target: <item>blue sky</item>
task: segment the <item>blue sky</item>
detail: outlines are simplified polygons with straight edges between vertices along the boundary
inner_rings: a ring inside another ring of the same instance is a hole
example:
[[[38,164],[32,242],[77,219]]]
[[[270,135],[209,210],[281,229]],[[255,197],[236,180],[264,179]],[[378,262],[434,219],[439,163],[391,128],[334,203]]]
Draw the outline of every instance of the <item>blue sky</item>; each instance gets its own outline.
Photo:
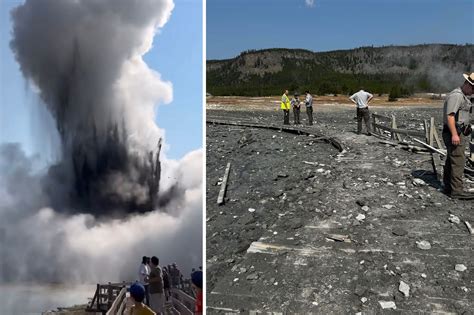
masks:
[[[474,0],[297,0],[207,0],[207,59],[219,59],[235,57],[243,50],[269,48],[301,48],[317,51],[348,49],[362,46],[405,45],[428,43],[445,43],[462,44],[474,42]],[[307,5],[306,2],[312,2],[313,6]]]
[[[190,151],[202,147],[202,0],[174,0],[175,6],[170,19],[154,40],[154,47],[144,58],[150,67],[161,73],[163,79],[173,82],[173,100],[171,104],[159,106],[157,112],[157,124],[166,130],[166,140],[170,147],[166,155],[170,158],[178,159]],[[10,10],[23,1],[17,0],[0,0],[0,143],[7,142],[20,142],[28,154],[38,154],[42,160],[50,161],[54,156],[53,148],[58,141],[51,135],[42,138],[49,141],[37,143],[38,133],[42,132],[38,117],[40,115],[46,115],[39,107],[37,102],[25,83],[20,72],[9,47],[11,26],[10,15]]]

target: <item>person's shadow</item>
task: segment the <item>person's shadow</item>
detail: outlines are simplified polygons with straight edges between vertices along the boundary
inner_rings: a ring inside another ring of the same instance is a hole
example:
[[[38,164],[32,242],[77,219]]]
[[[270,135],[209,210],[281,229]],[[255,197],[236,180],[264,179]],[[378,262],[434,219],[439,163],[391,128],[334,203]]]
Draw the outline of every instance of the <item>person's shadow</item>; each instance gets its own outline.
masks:
[[[439,181],[436,175],[433,171],[423,170],[414,170],[411,174],[414,178],[418,178],[422,180],[428,185],[436,189],[440,189],[442,188],[441,181]]]

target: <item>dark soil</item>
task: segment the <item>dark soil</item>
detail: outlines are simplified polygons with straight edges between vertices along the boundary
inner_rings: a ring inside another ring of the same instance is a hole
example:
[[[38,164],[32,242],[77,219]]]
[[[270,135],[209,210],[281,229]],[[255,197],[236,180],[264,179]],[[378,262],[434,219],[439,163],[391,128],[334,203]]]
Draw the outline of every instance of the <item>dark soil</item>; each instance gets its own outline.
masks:
[[[378,138],[355,134],[355,111],[344,108],[315,111],[316,123],[312,128],[301,125],[300,129],[337,138],[345,148],[343,152],[315,137],[247,127],[207,124],[207,311],[211,314],[260,312],[336,314],[377,314],[383,312],[380,301],[394,301],[397,309],[387,312],[400,313],[435,313],[472,314],[474,282],[474,237],[469,233],[463,221],[474,223],[473,201],[459,201],[448,198],[439,191],[440,185],[432,171],[430,154],[414,153],[381,143]],[[377,112],[386,115],[395,114],[399,127],[422,130],[421,120],[434,116],[437,122],[442,122],[439,108],[411,107],[387,111],[380,107]],[[207,119],[279,124],[282,119],[280,111],[251,112],[238,110],[208,110]],[[225,204],[218,206],[216,201],[227,162],[231,164]],[[408,298],[398,290],[401,280],[410,286]],[[416,244],[421,241],[429,241],[431,248],[423,251]],[[455,271],[455,264],[465,264],[467,271]],[[455,215],[462,221],[457,224],[449,221],[450,215]]]

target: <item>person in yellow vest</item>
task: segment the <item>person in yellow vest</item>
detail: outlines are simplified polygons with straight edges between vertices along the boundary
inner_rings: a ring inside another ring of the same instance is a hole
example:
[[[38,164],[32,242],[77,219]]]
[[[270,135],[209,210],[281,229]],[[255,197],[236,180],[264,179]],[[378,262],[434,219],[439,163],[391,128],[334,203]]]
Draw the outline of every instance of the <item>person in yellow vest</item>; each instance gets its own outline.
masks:
[[[280,108],[283,110],[284,116],[284,125],[289,125],[289,118],[291,106],[291,104],[290,100],[288,96],[289,91],[287,90],[286,89],[284,93],[282,96],[281,100],[281,104]]]

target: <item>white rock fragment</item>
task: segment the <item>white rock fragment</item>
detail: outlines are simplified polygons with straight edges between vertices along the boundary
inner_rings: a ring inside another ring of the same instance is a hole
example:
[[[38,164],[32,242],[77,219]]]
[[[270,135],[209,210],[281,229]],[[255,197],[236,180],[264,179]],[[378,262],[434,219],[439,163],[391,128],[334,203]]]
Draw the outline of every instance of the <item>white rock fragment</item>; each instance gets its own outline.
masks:
[[[380,306],[381,304],[382,309],[396,309],[396,306],[395,302],[391,301],[379,301]]]
[[[465,224],[469,231],[469,232],[471,235],[474,234],[474,231],[471,225],[468,221],[464,221]]]
[[[362,304],[363,303],[367,302],[368,299],[366,297],[362,297],[361,300]]]
[[[233,282],[235,282],[239,281],[239,278],[234,278]]]
[[[319,303],[315,301],[314,302],[313,300],[312,305],[317,306],[319,305]]]
[[[359,214],[356,216],[356,220],[361,221],[365,219],[367,217],[363,214]]]
[[[422,273],[421,276],[422,278],[426,278],[428,276],[424,273]]]
[[[418,248],[423,250],[427,250],[431,249],[431,244],[429,242],[425,241],[418,241],[420,242],[416,242]]]
[[[399,287],[399,291],[403,293],[405,297],[409,297],[409,293],[410,289],[409,285],[402,281],[400,281]]]
[[[468,269],[467,268],[464,264],[463,264],[456,264],[455,266],[455,270],[459,272],[463,272]]]
[[[394,206],[395,205],[387,204],[385,205],[382,206],[382,207],[389,210],[393,208]]]
[[[249,208],[248,211],[252,213],[256,211],[254,208]]]
[[[422,186],[426,185],[425,181],[421,180],[423,179],[418,178],[414,178],[413,181],[414,186]]]
[[[364,206],[361,208],[364,212],[368,212],[369,211],[369,207],[368,206]]]
[[[448,220],[452,223],[457,224],[461,223],[460,222],[460,221],[459,217],[456,216],[451,214]]]

